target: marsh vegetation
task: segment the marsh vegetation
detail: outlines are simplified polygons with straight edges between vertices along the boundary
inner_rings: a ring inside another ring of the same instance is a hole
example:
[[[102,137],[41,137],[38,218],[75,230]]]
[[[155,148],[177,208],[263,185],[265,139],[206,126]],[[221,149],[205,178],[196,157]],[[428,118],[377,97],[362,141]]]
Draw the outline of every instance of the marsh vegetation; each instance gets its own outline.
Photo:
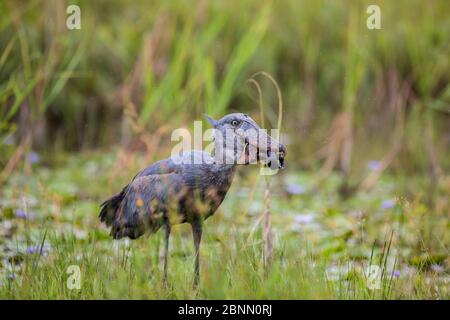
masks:
[[[448,1],[377,1],[382,13],[382,30],[367,30],[366,23],[368,1],[300,1],[185,1],[113,2],[73,1],[81,7],[81,30],[67,30],[65,1],[5,1],[0,2],[0,299],[192,298],[367,299],[449,299],[450,125],[450,6]],[[270,210],[272,227],[273,253],[269,266],[264,260],[265,240],[263,226],[265,180],[255,167],[240,171],[220,209],[206,224],[202,246],[201,284],[197,291],[192,289],[193,247],[189,225],[173,227],[168,286],[163,286],[160,260],[162,234],[131,241],[113,241],[98,220],[99,204],[126,184],[140,169],[171,154],[170,132],[182,126],[191,129],[204,112],[216,118],[233,111],[245,112],[269,129],[277,126],[278,97],[271,81],[256,75],[263,97],[248,79],[262,70],[276,78],[283,97],[282,141],[287,145],[286,169],[271,178]],[[81,268],[81,288],[75,291],[67,287],[69,265]],[[379,287],[371,287],[370,265],[379,267]],[[258,106],[264,104],[263,116]]]

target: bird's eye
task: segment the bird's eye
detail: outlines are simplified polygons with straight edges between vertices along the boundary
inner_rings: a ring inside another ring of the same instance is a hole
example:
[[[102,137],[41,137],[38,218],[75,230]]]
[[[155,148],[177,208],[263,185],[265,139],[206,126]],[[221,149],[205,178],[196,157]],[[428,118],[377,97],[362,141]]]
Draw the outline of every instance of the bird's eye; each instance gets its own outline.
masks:
[[[239,121],[237,120],[232,120],[231,124],[233,124],[231,125],[235,127],[239,125]]]

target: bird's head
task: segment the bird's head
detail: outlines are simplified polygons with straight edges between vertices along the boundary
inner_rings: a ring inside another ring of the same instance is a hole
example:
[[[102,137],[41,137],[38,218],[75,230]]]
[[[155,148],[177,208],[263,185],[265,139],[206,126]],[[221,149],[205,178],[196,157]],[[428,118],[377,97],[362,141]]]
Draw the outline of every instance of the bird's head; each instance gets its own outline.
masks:
[[[216,120],[206,115],[205,116],[214,129],[213,135],[215,148],[214,155],[217,161],[227,164],[251,164],[260,162],[274,170],[284,168],[284,160],[286,152],[286,148],[274,138],[267,134],[266,130],[261,129],[255,121],[248,115],[241,113],[233,113],[227,115],[220,119]]]

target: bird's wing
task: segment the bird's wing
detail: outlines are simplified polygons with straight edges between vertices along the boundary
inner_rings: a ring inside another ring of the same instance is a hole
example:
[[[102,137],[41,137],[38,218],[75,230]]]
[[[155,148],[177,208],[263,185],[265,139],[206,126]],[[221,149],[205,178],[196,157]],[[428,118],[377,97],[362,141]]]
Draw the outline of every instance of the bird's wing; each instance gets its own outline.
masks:
[[[164,218],[164,214],[168,209],[168,202],[169,196],[174,192],[172,184],[178,180],[180,175],[173,173],[167,174],[150,174],[136,177],[127,187],[121,198],[120,204],[114,214],[111,233],[115,238],[120,238],[127,236],[134,239],[140,236],[146,231],[151,233],[156,231],[161,225]],[[177,187],[180,184],[176,183]]]
[[[134,239],[142,235],[147,228],[152,233],[161,226],[164,215],[173,206],[178,206],[180,199],[184,198],[194,189],[198,188],[198,178],[204,174],[202,163],[213,160],[209,154],[202,151],[192,150],[155,163],[139,172],[128,185],[123,188],[121,192],[104,202],[100,214],[101,220],[111,227],[111,234],[117,239],[127,236]],[[182,220],[186,219],[181,208],[177,217]]]

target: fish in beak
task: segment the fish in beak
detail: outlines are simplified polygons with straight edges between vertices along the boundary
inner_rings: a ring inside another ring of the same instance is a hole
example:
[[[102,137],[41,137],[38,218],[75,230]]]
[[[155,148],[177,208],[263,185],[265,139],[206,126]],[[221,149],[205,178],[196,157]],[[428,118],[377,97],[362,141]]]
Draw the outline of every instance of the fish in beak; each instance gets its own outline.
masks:
[[[265,165],[271,169],[274,170],[280,169],[284,169],[286,150],[285,146],[282,144],[278,144],[278,146],[276,150],[270,149],[267,150],[267,159]]]

